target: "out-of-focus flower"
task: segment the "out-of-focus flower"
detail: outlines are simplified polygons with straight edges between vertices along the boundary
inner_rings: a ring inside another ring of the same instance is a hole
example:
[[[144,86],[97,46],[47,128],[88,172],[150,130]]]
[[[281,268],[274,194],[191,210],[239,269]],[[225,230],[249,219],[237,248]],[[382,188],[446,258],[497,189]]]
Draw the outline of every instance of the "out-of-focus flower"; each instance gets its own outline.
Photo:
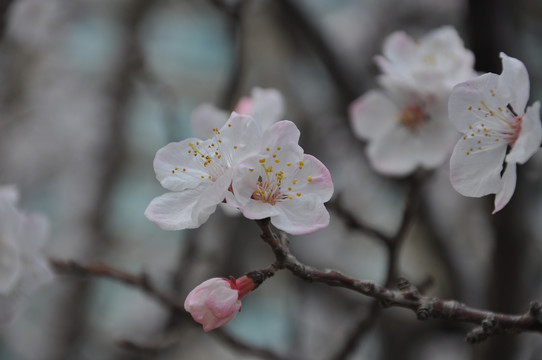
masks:
[[[331,198],[333,191],[333,185],[330,174],[326,167],[313,156],[304,154],[303,150],[298,144],[300,133],[294,123],[285,120],[274,124],[264,132],[261,143],[262,147],[260,153],[252,155],[241,162],[235,172],[233,183],[233,191],[239,208],[248,219],[259,219],[270,217],[273,225],[286,232],[293,234],[303,234],[313,232],[328,225],[329,221],[329,215],[323,203]]]
[[[448,120],[447,108],[448,98],[454,84],[474,77],[472,53],[463,47],[463,43],[453,28],[443,27],[429,33],[419,41],[414,40],[403,32],[394,32],[385,41],[383,51],[384,55],[375,58],[383,73],[378,80],[384,89],[370,91],[353,102],[350,108],[350,118],[354,133],[360,138],[368,141],[367,151],[369,160],[374,169],[385,175],[400,176],[407,175],[419,167],[430,169],[440,166],[446,159],[457,136]]]
[[[218,204],[224,202],[228,196],[233,196],[230,190],[233,174],[233,170],[238,162],[250,154],[259,150],[261,134],[258,126],[250,116],[233,113],[225,125],[221,129],[213,128],[214,135],[211,139],[205,140],[190,138],[180,142],[170,143],[158,151],[154,160],[154,168],[157,178],[163,187],[171,191],[152,200],[145,212],[147,218],[166,230],[176,230],[200,227],[215,210]]]
[[[0,323],[10,321],[14,316],[19,302],[25,296],[31,295],[38,287],[48,282],[53,278],[53,274],[48,264],[41,253],[41,249],[48,236],[49,228],[47,220],[39,215],[23,213],[16,208],[18,193],[14,186],[0,186]]]
[[[379,79],[383,86],[388,86],[391,82],[394,88],[399,83],[408,87],[415,87],[421,92],[434,92],[443,89],[451,89],[455,84],[472,78],[476,75],[473,68],[474,62],[474,57],[471,51],[465,48],[462,40],[453,27],[445,26],[429,32],[417,41],[402,31],[395,32],[388,36],[384,42],[382,55],[375,56],[375,60],[384,74]]]
[[[529,80],[527,70],[521,61],[501,53],[503,68],[501,75],[489,73],[457,85],[452,91],[449,104],[449,117],[456,127],[464,135],[455,146],[450,162],[450,177],[453,187],[464,196],[479,197],[489,194],[496,194],[494,213],[502,209],[509,201],[515,189],[516,181],[516,164],[523,164],[538,150],[542,141],[542,126],[540,120],[540,103],[536,102],[526,109],[529,93]]]
[[[232,320],[241,309],[241,298],[249,292],[256,288],[257,286],[253,279],[245,275],[237,279],[233,278],[228,279],[224,278],[214,278],[207,280],[192,290],[188,295],[184,304],[185,310],[190,313],[195,321],[203,325],[204,331],[209,331],[222,326]]]
[[[355,134],[362,139],[368,140],[367,151],[368,158],[375,170],[386,175],[399,176],[409,174],[418,167],[430,169],[440,166],[445,160],[453,143],[457,139],[455,131],[448,121],[447,112],[447,97],[435,95],[427,96],[414,92],[407,93],[393,92],[386,93],[378,90],[373,90],[368,92],[354,102],[350,108],[351,125]]]
[[[255,118],[263,129],[282,119],[285,109],[284,100],[282,95],[277,89],[264,89],[256,87],[251,90],[251,97],[245,97],[241,98],[235,108],[236,113],[249,115]],[[193,111],[191,119],[192,125],[197,135],[206,138],[212,137],[214,135],[209,129],[220,128],[224,125],[228,118],[228,112],[217,108],[211,104],[205,103],[198,107]]]

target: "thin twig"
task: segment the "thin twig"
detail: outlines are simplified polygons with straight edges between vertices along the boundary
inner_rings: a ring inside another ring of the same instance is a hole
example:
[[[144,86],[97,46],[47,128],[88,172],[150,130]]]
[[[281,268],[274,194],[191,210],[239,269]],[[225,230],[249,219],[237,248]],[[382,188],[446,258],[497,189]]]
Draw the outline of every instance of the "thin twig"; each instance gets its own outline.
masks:
[[[330,75],[342,97],[343,104],[347,105],[351,102],[361,93],[359,90],[362,86],[353,86],[353,76],[346,71],[338,56],[329,43],[325,40],[325,36],[316,24],[302,7],[299,1],[287,0],[277,0],[283,10],[283,14],[290,19],[286,23],[302,34],[313,49]]]
[[[183,304],[166,295],[157,289],[146,274],[142,273],[136,276],[120,270],[112,268],[102,263],[98,262],[84,265],[74,261],[67,260],[51,259],[50,264],[56,272],[61,274],[76,275],[82,277],[102,277],[112,279],[140,289],[157,300],[165,306],[169,308],[184,309]]]

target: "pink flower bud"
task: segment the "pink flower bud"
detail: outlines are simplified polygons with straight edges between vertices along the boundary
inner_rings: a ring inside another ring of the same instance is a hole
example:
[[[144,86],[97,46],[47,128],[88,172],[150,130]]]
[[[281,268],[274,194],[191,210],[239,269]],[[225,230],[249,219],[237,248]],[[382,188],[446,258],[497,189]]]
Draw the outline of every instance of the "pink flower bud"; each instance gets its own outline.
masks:
[[[243,276],[238,279],[232,278],[228,279],[222,278],[213,278],[206,281],[199,285],[190,292],[187,297],[184,304],[185,310],[190,313],[195,321],[203,325],[204,331],[209,331],[219,327],[231,321],[241,309],[241,298],[257,286],[252,279],[246,276]]]

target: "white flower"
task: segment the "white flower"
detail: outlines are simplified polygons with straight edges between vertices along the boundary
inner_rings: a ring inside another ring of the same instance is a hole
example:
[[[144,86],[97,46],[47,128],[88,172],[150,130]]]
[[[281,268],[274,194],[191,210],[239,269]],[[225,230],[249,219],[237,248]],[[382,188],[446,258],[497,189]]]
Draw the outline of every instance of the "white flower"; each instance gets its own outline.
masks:
[[[312,156],[304,154],[303,150],[298,144],[300,133],[296,126],[292,122],[284,120],[274,124],[263,133],[260,153],[252,155],[241,162],[235,172],[233,183],[233,191],[239,208],[248,219],[259,219],[270,217],[273,225],[286,232],[293,234],[303,234],[315,231],[329,225],[329,215],[323,203],[330,199],[333,192],[333,184],[328,170],[321,162]]]
[[[353,102],[350,108],[350,118],[354,133],[360,138],[368,141],[367,151],[369,160],[374,169],[385,175],[400,176],[407,175],[419,167],[430,169],[440,166],[446,159],[456,138],[456,134],[448,120],[447,108],[448,98],[452,88],[456,83],[472,78],[475,74],[472,66],[474,59],[472,53],[463,47],[462,41],[453,27],[443,27],[430,32],[417,42],[403,32],[395,32],[386,39],[383,48],[383,55],[374,58],[384,74],[380,76],[379,81],[384,90],[376,90],[370,91]]]
[[[178,142],[168,144],[157,152],[153,165],[157,178],[163,187],[171,191],[152,200],[145,212],[147,218],[166,230],[177,230],[198,227],[206,221],[218,204],[224,202],[231,193],[229,189],[232,181],[233,170],[238,162],[255,151],[259,149],[261,134],[257,123],[249,116],[233,113],[225,125],[221,129],[213,128],[214,135],[211,139],[205,140],[191,138]]]
[[[473,69],[474,59],[472,52],[464,48],[463,42],[453,27],[445,26],[430,32],[417,41],[402,31],[395,32],[386,38],[383,48],[383,56],[377,56],[375,60],[384,74],[380,78],[380,83],[387,88],[390,82],[395,83],[399,82],[409,87],[413,86],[420,92],[431,91],[440,91],[440,89],[450,89],[457,83],[470,79],[476,75]]]
[[[455,147],[450,162],[450,177],[453,187],[460,193],[466,196],[479,197],[489,194],[496,194],[494,213],[502,209],[509,201],[515,189],[516,181],[516,164],[523,164],[538,150],[542,141],[542,128],[540,120],[540,103],[536,102],[526,109],[529,93],[529,80],[527,70],[521,61],[501,53],[503,68],[501,75],[489,73],[457,85],[452,91],[449,104],[449,117],[459,131],[464,134]]]
[[[284,114],[285,109],[284,100],[280,92],[275,89],[264,89],[256,87],[251,90],[251,97],[244,97],[240,99],[235,109],[237,113],[249,115],[256,119],[263,130],[281,119]],[[208,138],[214,135],[210,129],[223,127],[228,118],[228,112],[217,108],[211,104],[205,103],[196,108],[192,114],[191,120],[192,125],[198,136]]]
[[[48,235],[48,221],[43,217],[38,215],[21,213],[16,207],[18,192],[14,186],[1,186],[0,191],[0,322],[6,322],[11,320],[15,314],[18,303],[23,297],[31,294],[40,286],[52,280],[53,274],[47,262],[41,253],[41,249]]]
[[[457,137],[453,128],[449,123],[447,113],[447,97],[442,95],[426,95],[411,91],[405,91],[385,92],[374,90],[368,92],[353,102],[350,108],[350,118],[352,127],[355,134],[362,139],[368,140],[367,151],[368,159],[375,170],[385,175],[400,176],[408,174],[420,167],[429,169],[438,167],[444,162],[454,141]]]

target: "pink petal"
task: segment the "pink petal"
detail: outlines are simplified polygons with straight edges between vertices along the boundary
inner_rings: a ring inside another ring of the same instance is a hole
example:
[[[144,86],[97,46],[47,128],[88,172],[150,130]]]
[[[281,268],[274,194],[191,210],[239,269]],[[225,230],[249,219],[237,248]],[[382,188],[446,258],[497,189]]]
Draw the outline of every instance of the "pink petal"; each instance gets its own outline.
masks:
[[[521,164],[525,163],[530,157],[539,150],[542,140],[542,124],[540,118],[540,104],[537,100],[531,107],[530,105],[522,119],[522,126],[520,134],[506,158],[506,162],[513,162]]]

